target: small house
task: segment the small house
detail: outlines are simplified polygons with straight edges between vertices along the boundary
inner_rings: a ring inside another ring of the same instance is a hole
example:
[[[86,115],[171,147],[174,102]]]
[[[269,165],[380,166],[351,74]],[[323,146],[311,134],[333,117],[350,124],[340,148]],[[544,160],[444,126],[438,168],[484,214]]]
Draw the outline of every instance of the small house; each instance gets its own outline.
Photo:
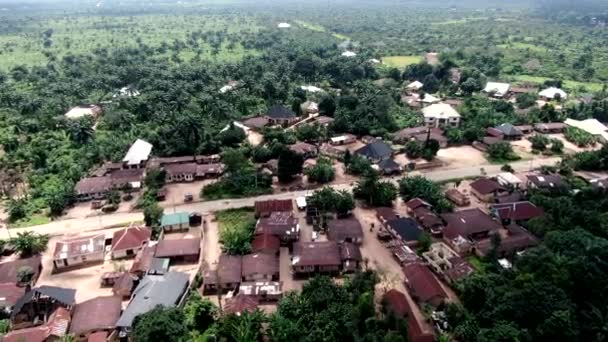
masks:
[[[415,309],[403,293],[395,289],[391,289],[385,293],[382,302],[387,311],[392,313],[397,317],[407,319],[407,329],[408,341],[415,342],[432,342],[436,341],[434,332],[430,325],[424,323],[418,316],[413,313]]]
[[[79,119],[85,117],[90,117],[95,118],[101,114],[103,110],[100,106],[93,104],[88,104],[86,105],[81,105],[71,108],[66,114],[65,112],[65,117],[69,119]]]
[[[112,187],[112,181],[110,177],[106,176],[100,177],[87,177],[80,180],[76,183],[74,191],[75,191],[77,200],[80,201],[98,200],[105,199]]]
[[[467,206],[470,204],[470,200],[468,196],[459,191],[458,189],[454,188],[450,188],[445,192],[446,198],[458,206]]]
[[[260,281],[256,282],[244,282],[240,284],[239,289],[239,294],[245,295],[245,296],[257,299],[260,302],[275,302],[279,301],[282,297],[282,282],[276,281]]]
[[[43,324],[32,327],[28,327],[23,329],[13,327],[13,330],[2,336],[2,342],[31,342],[60,341],[67,333],[68,327],[70,323],[70,311],[62,307],[59,307],[50,313],[47,320]]]
[[[159,241],[156,247],[155,258],[169,258],[172,264],[177,263],[198,263],[201,250],[201,238],[183,238],[181,239],[166,239]]]
[[[441,285],[438,279],[436,278],[428,267],[421,263],[411,263],[404,266],[404,270],[406,281],[406,285],[413,299],[420,304],[427,304],[434,308],[436,308],[443,304],[448,297],[447,294]]]
[[[298,218],[294,216],[292,212],[273,212],[267,217],[260,218],[257,222],[255,230],[255,235],[265,234],[274,236],[280,239],[282,244],[287,245],[299,240],[300,227]]]
[[[57,242],[53,256],[53,263],[55,270],[60,270],[75,267],[98,263],[103,263],[105,255],[105,234],[97,234],[88,236],[65,239]]]
[[[562,133],[566,127],[567,125],[563,123],[559,122],[555,122],[551,123],[539,123],[534,125],[534,128],[537,132],[546,134],[553,133]]]
[[[550,87],[539,92],[539,96],[542,100],[546,101],[555,100],[566,100],[567,98],[567,93],[561,89],[559,88],[554,87]]]
[[[494,204],[490,209],[493,215],[499,219],[505,224],[517,223],[520,224],[533,218],[544,216],[544,211],[529,201],[518,201],[518,202]]]
[[[290,125],[298,121],[299,119],[293,111],[284,107],[280,105],[275,105],[269,109],[267,116],[269,120],[269,125],[276,125],[285,127]]]
[[[113,235],[111,249],[111,255],[112,259],[116,259],[130,257],[135,257],[136,254],[146,246],[151,236],[151,229],[144,227],[130,227],[115,232]]]
[[[123,168],[127,168],[131,169],[136,168],[144,168],[150,156],[152,149],[153,145],[141,139],[137,139],[131,146],[122,161],[123,163]]]
[[[293,244],[292,268],[293,272],[298,275],[308,275],[318,273],[336,273],[340,271],[342,264],[339,245],[335,241],[330,241],[318,242],[302,242]]]
[[[340,253],[342,264],[342,270],[345,272],[354,272],[360,268],[361,263],[363,259],[359,246],[355,244],[347,242],[343,242],[345,243],[340,244]]]
[[[76,290],[72,289],[43,285],[26,292],[17,302],[14,306],[10,318],[12,329],[16,330],[30,327],[37,324],[52,322],[53,318],[52,314],[60,309],[66,310],[69,321],[71,311],[75,303],[75,296]]]
[[[278,281],[280,268],[279,259],[275,254],[261,253],[254,253],[252,254],[244,255],[242,258],[242,273],[241,271],[242,281],[246,282],[267,281]]]
[[[562,190],[567,189],[567,185],[561,177],[557,175],[528,175],[528,188],[539,189],[552,190]]]
[[[488,203],[493,202],[495,198],[503,194],[507,193],[506,189],[497,182],[491,179],[484,177],[482,177],[470,183],[471,193],[481,201]]]
[[[494,220],[487,214],[477,208],[448,213],[441,215],[446,223],[446,227],[443,232],[444,237],[448,239],[452,239],[460,236],[466,239],[481,240],[479,239],[487,238],[491,232],[496,232],[503,226],[498,222]]]
[[[293,152],[300,155],[305,159],[309,158],[313,158],[317,156],[318,152],[318,151],[317,147],[311,144],[300,142],[289,146],[289,149]]]
[[[381,140],[376,140],[369,143],[359,149],[355,151],[355,153],[373,162],[379,162],[385,159],[391,158],[393,154],[393,151],[390,145],[385,142]]]
[[[251,313],[255,312],[258,308],[259,304],[259,300],[255,296],[251,296],[245,295],[239,292],[237,295],[226,299],[223,308],[223,313],[227,315],[235,315],[239,316],[244,313],[248,312]]]
[[[69,332],[71,335],[75,336],[77,340],[86,340],[91,334],[104,331],[110,334],[115,329],[116,323],[120,317],[122,306],[122,298],[117,296],[104,296],[91,299],[75,305]]]
[[[202,293],[206,295],[216,293],[220,291],[224,293],[238,289],[239,285],[242,280],[242,256],[237,256],[222,254],[221,253],[216,269],[208,270],[203,274],[203,284]]]
[[[181,231],[190,230],[190,214],[186,212],[178,212],[171,214],[165,214],[162,216],[161,223],[160,227],[166,232]]]
[[[347,243],[361,244],[364,236],[361,224],[354,216],[347,218],[330,220],[327,224],[327,236],[329,240],[334,241],[340,243],[349,242]]]
[[[488,82],[483,90],[483,92],[498,98],[502,98],[506,96],[509,92],[510,88],[510,84],[506,83],[492,82]]]
[[[286,200],[275,200],[255,201],[254,203],[255,217],[265,217],[269,216],[272,212],[289,212],[293,211],[293,202],[290,198]]]
[[[163,168],[166,174],[166,183],[183,182],[190,182],[194,181],[197,174],[197,167],[200,166],[196,163],[192,162],[193,163],[173,164],[165,165]]]
[[[335,136],[331,138],[330,139],[330,144],[333,145],[347,145],[356,142],[357,138],[355,135],[349,134],[342,134],[344,135]]]
[[[414,246],[418,244],[418,241],[423,231],[415,220],[411,218],[400,217],[386,222],[385,227],[391,232],[392,232],[395,238],[401,241],[408,246]]]

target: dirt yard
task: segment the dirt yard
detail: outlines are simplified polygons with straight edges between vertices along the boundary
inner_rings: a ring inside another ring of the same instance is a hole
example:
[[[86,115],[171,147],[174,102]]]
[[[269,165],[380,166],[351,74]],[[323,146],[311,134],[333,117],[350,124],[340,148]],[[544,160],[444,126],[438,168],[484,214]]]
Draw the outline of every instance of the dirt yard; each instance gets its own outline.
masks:
[[[530,141],[528,139],[524,138],[519,140],[513,141],[510,142],[514,152],[523,159],[537,158],[539,156],[532,154],[532,145]]]
[[[250,132],[247,135],[247,140],[253,147],[260,145],[263,141],[263,135],[257,132],[252,131],[248,131]]]
[[[488,162],[483,153],[476,149],[471,146],[460,146],[458,147],[451,147],[439,150],[436,157],[445,163],[447,169],[453,168],[457,168],[487,164]]]
[[[204,231],[203,258],[205,263],[203,267],[207,267],[211,268],[216,266],[220,256],[221,252],[221,248],[219,240],[219,230],[218,223],[213,215],[210,215],[205,218],[206,222],[206,227]]]
[[[165,201],[159,202],[159,205],[164,208],[169,208],[176,205],[183,204],[186,193],[192,193],[194,202],[201,201],[200,194],[201,189],[206,185],[210,184],[216,181],[215,179],[208,179],[206,180],[198,181],[186,183],[176,183],[168,184],[164,187],[167,189],[167,196]]]
[[[484,211],[488,213],[488,204],[481,201],[471,193],[470,183],[472,183],[472,180],[463,180],[457,188],[460,192],[468,196],[470,200],[470,205],[462,207],[455,206],[455,210],[462,210],[475,208],[479,208]],[[444,191],[455,187],[456,183],[448,183],[443,186]]]
[[[291,256],[287,247],[281,247],[280,252],[280,280],[283,285],[283,293],[290,291],[301,291],[303,285],[307,280],[294,279],[291,270]]]
[[[564,144],[564,152],[571,154],[578,153],[576,152],[589,151],[596,150],[601,148],[601,144],[596,144],[595,146],[582,148],[570,142],[565,138],[564,134],[547,134],[548,138],[553,138],[561,140]]]
[[[66,219],[75,218],[79,218],[96,216],[102,214],[101,210],[92,209],[91,206],[92,201],[87,201],[85,202],[78,202],[72,207],[67,210],[65,214],[62,218]],[[132,193],[134,197],[130,201],[126,201],[122,200],[118,209],[114,212],[130,212],[136,203],[141,193]]]

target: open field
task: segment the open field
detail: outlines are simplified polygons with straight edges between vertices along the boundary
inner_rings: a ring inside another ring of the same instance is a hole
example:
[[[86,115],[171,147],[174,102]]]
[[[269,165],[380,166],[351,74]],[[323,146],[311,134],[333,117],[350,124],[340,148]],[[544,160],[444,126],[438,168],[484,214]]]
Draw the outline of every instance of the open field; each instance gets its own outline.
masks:
[[[327,32],[327,29],[321,25],[308,22],[299,20],[297,20],[293,21],[302,27],[313,31],[320,32]],[[336,38],[342,40],[348,40],[351,38],[345,35],[333,32],[331,32],[331,35]]]
[[[570,80],[564,80],[563,83],[565,89],[570,90],[577,90],[583,87],[588,91],[592,91],[594,92],[601,91],[603,87],[603,84],[594,82],[582,82]],[[524,82],[529,82],[537,84],[541,84],[547,80],[551,79],[550,77],[546,77],[525,75],[505,75],[504,78],[508,80],[511,79],[515,81]]]
[[[404,68],[409,65],[418,63],[423,60],[421,56],[384,56],[386,57],[382,57],[382,63],[391,67],[402,68]]]

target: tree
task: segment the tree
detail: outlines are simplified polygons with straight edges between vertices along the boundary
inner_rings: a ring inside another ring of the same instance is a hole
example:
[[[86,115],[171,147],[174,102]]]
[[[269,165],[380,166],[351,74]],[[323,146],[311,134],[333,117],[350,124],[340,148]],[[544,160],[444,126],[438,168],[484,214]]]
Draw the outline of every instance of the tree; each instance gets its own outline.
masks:
[[[369,205],[376,206],[383,206],[392,207],[393,201],[397,195],[397,189],[391,182],[380,182],[377,173],[373,172],[369,172],[364,175],[363,179],[358,182],[353,191],[354,197],[366,201]]]
[[[422,156],[425,160],[429,161],[433,160],[440,148],[440,145],[438,141],[434,139],[428,139],[425,143],[422,152]]]
[[[509,164],[505,164],[501,167],[501,171],[513,173],[514,171],[513,167]]]
[[[280,182],[285,183],[292,181],[295,176],[302,173],[303,157],[300,155],[288,149],[283,151],[279,157],[278,162],[278,178]]]
[[[147,227],[156,228],[160,226],[162,215],[163,217],[163,209],[155,202],[153,203],[148,203],[144,208],[144,222]]]
[[[49,236],[45,234],[39,234],[29,231],[24,232],[18,232],[16,237],[14,237],[9,241],[19,253],[20,253],[21,257],[27,257],[44,252],[47,248]]]
[[[223,146],[236,147],[242,143],[246,138],[246,134],[242,128],[234,126],[234,123],[231,123],[226,130],[222,131],[219,136],[220,141]]]
[[[339,215],[346,215],[355,207],[355,203],[352,194],[345,190],[337,191],[330,187],[326,186],[320,190],[315,191],[310,197],[308,202],[322,213],[335,212]]]
[[[451,210],[452,205],[444,196],[439,186],[426,178],[422,176],[416,176],[412,177],[405,177],[399,181],[399,191],[404,201],[408,201],[414,198],[420,198],[426,201],[435,207],[436,210],[440,212]]]
[[[320,113],[325,115],[332,116],[334,115],[336,109],[336,105],[335,101],[333,97],[329,95],[325,95],[321,100],[318,105]]]
[[[550,148],[551,152],[556,153],[554,154],[559,154],[563,153],[564,145],[564,143],[559,139],[551,139],[551,146]]]
[[[489,157],[493,160],[498,161],[510,161],[520,159],[514,152],[510,143],[501,141],[488,146],[487,152]]]
[[[543,135],[537,134],[533,135],[529,139],[532,144],[532,148],[533,150],[542,151],[546,150],[547,146],[549,143],[549,138]]]
[[[14,222],[26,217],[27,213],[27,200],[23,199],[13,199],[9,200],[8,205],[9,222]]]
[[[226,149],[222,154],[222,161],[225,166],[226,173],[236,173],[240,172],[244,168],[249,167],[249,162],[246,157],[242,150],[238,149]]]
[[[218,328],[219,332],[219,335],[229,342],[262,342],[262,324],[266,321],[266,317],[259,309],[254,312],[244,312],[239,315],[228,315],[221,320]]]
[[[523,93],[516,96],[516,102],[518,106],[518,107],[522,109],[529,108],[535,105],[537,97],[536,98],[535,94],[529,93]]]
[[[27,266],[21,266],[17,271],[17,282],[23,284],[28,284],[31,282],[34,275],[34,271],[31,267]]]
[[[207,299],[203,299],[198,293],[194,292],[190,294],[190,295],[184,307],[185,324],[189,331],[195,330],[201,332],[205,331],[215,322],[215,318],[217,314],[217,307],[212,302]]]
[[[419,237],[418,242],[419,242],[418,247],[418,253],[420,254],[425,252],[429,250],[432,243],[431,235],[426,232],[422,232]]]
[[[333,181],[335,176],[335,172],[331,160],[322,157],[317,159],[317,163],[312,167],[306,170],[305,172],[308,177],[309,181],[320,183],[327,183]]]
[[[181,310],[177,308],[165,308],[159,305],[150,311],[146,313],[136,316],[133,325],[133,331],[132,333],[134,341],[153,341],[182,342],[186,337],[188,333],[186,326],[186,318]]]
[[[109,204],[114,205],[119,205],[121,201],[120,193],[118,191],[114,190],[113,190],[111,191],[110,191],[107,197],[107,200]]]
[[[415,140],[409,140],[405,145],[404,149],[407,157],[412,159],[416,159],[420,157],[422,153],[422,147],[420,143]]]
[[[373,171],[371,164],[369,160],[357,154],[354,154],[351,159],[347,166],[347,170],[349,174],[356,175],[362,175]]]

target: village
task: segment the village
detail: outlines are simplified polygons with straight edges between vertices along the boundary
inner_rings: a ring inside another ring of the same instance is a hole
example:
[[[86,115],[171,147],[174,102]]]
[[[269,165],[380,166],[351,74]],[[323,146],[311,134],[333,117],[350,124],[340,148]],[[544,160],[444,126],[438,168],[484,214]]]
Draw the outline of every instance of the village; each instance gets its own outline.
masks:
[[[516,126],[509,123],[487,128],[485,138],[470,145],[451,146],[443,131],[461,125],[457,99],[443,99],[419,92],[423,85],[416,80],[407,85],[402,101],[420,110],[423,126],[402,129],[392,134],[392,140],[349,134],[338,135],[317,144],[299,141],[288,148],[304,158],[304,170],[315,166],[319,158],[329,159],[337,171],[331,186],[349,189],[359,178],[347,173],[344,157],[351,154],[369,161],[376,172],[392,183],[401,175],[413,177],[439,171],[454,177],[445,177],[440,195],[455,206],[453,211],[440,211],[428,199],[405,195],[395,200],[392,207],[375,207],[359,203],[347,213],[324,215],[310,202],[321,185],[307,180],[305,175],[286,187],[274,179],[272,189],[284,198],[252,199],[254,205],[243,208],[255,221],[247,254],[227,250],[220,240],[222,206],[202,212],[177,210],[186,203],[204,203],[200,188],[220,180],[226,170],[220,155],[168,157],[153,157],[153,145],[138,138],[119,163],[106,162],[75,185],[78,204],[67,212],[66,219],[92,218],[137,210],[134,204],[144,189],[146,174],[163,171],[165,184],[155,195],[164,210],[157,231],[140,222],[80,231],[77,227],[51,237],[44,253],[24,258],[7,254],[0,265],[0,296],[12,329],[2,341],[31,341],[35,336],[58,337],[71,333],[79,341],[128,340],[135,318],[158,305],[181,306],[193,291],[222,307],[225,314],[238,314],[259,309],[272,313],[283,294],[299,290],[312,275],[325,274],[340,282],[359,270],[372,269],[381,275],[378,303],[383,300],[398,313],[407,317],[410,341],[433,341],[445,324],[442,311],[446,303],[459,301],[451,285],[477,271],[478,260],[497,252],[501,268],[511,269],[513,257],[538,244],[538,239],[525,228],[526,222],[545,214],[536,204],[526,200],[528,190],[568,191],[568,185],[559,174],[539,170],[545,158],[547,166],[556,160],[553,156],[534,155],[530,137],[540,134],[562,141],[567,154],[585,150],[564,139],[563,130],[573,126],[605,141],[608,136],[608,129],[596,120],[555,122]],[[267,126],[280,127],[287,131],[302,125],[328,126],[334,119],[319,114],[318,104],[309,100],[302,105],[303,117],[282,106],[271,107],[268,113],[232,123],[225,129],[242,129],[251,145],[263,143],[262,129]],[[507,142],[519,156],[521,166],[487,174],[491,163],[486,152],[492,145]],[[410,158],[402,147],[412,140],[425,145],[430,139],[438,142],[439,150],[430,158]],[[484,91],[488,97],[512,100],[515,94],[534,91],[529,88],[513,88],[508,84],[489,82]],[[562,89],[551,88],[540,91],[537,106],[567,98]],[[102,115],[100,106],[80,106],[65,114],[67,118]],[[604,188],[607,180],[596,175],[581,174],[593,187]],[[277,160],[271,160],[255,167],[276,177]],[[108,198],[118,190],[123,203],[112,203]],[[462,169],[475,169],[475,176],[459,176]]]

